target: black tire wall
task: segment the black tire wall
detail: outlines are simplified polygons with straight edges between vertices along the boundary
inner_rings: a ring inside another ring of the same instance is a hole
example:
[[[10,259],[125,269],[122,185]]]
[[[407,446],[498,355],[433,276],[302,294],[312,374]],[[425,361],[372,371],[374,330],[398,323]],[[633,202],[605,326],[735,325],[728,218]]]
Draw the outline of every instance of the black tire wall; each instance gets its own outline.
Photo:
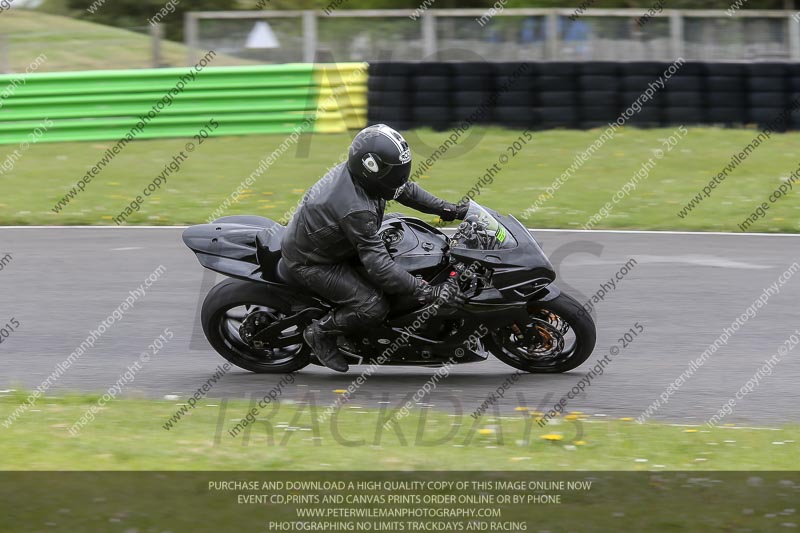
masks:
[[[789,63],[685,63],[661,86],[659,79],[672,64],[664,62],[551,62],[547,63],[403,62],[378,62],[370,65],[368,88],[368,120],[369,124],[384,122],[400,129],[423,127],[445,130],[461,124],[471,116],[478,117],[473,122],[517,129],[588,128],[604,127],[626,114],[622,121],[637,127],[667,127],[675,125],[765,126],[771,123],[775,130],[800,129],[800,109],[776,123],[776,119],[792,107],[800,108],[800,65]]]

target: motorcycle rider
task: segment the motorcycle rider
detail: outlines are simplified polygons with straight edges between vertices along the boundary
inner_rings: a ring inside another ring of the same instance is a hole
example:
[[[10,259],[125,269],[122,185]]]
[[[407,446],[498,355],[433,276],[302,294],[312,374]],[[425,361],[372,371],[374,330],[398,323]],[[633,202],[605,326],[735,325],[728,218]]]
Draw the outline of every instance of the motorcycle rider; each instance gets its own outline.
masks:
[[[413,295],[422,304],[444,301],[463,301],[463,295],[449,283],[432,286],[408,273],[395,263],[378,233],[383,217],[387,200],[396,200],[402,204],[423,212],[437,215],[444,221],[464,220],[469,202],[454,204],[435,197],[413,182],[408,182],[411,169],[411,154],[408,144],[399,132],[382,123],[366,127],[356,135],[349,149],[347,162],[336,166],[311,188],[290,221],[282,240],[283,259],[297,282],[335,304],[335,309],[305,329],[302,334],[322,364],[336,371],[347,372],[348,363],[336,344],[336,336],[379,325],[389,313],[389,305],[384,293]],[[367,275],[362,275],[353,263],[357,258]]]

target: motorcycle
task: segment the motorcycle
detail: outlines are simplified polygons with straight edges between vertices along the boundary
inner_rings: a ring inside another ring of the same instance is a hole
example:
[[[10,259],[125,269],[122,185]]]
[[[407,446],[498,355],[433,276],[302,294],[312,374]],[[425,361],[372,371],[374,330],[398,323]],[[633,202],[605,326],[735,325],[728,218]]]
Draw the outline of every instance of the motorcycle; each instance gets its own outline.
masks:
[[[575,299],[557,289],[554,269],[533,235],[513,216],[503,216],[472,201],[464,219],[451,236],[417,218],[396,213],[385,214],[379,233],[391,257],[403,268],[433,285],[441,283],[457,284],[467,300],[455,306],[441,300],[424,306],[408,296],[388,295],[392,309],[382,326],[338,338],[337,343],[350,364],[437,366],[485,361],[491,355],[517,369],[533,373],[560,373],[579,367],[592,353],[597,335],[592,318]],[[285,226],[260,216],[227,216],[210,223],[188,227],[182,238],[204,267],[230,277],[212,288],[203,302],[201,316],[203,331],[212,348],[234,365],[256,373],[289,373],[318,362],[301,335],[306,327],[329,312],[333,304],[299,285],[281,258],[281,241]]]

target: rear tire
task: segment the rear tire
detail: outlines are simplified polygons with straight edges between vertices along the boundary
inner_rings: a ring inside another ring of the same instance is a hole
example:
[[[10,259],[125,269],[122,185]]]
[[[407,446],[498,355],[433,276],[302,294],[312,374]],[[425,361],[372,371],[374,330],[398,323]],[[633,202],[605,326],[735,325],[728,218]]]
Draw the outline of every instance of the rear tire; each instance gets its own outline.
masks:
[[[595,347],[596,339],[596,327],[591,317],[574,298],[562,293],[550,301],[533,301],[529,303],[528,310],[531,318],[526,327],[536,332],[536,341],[535,345],[516,339],[511,327],[499,328],[484,338],[489,352],[505,363],[517,369],[532,373],[562,373],[576,368],[587,360]],[[542,352],[543,345],[549,343],[556,348],[551,354]],[[574,342],[567,347],[564,341],[565,336],[574,336]],[[562,342],[557,341],[560,334]],[[521,331],[523,325],[518,325]],[[561,349],[557,348],[562,343]]]
[[[267,286],[257,283],[234,279],[228,279],[215,286],[208,294],[203,303],[201,318],[204,333],[211,346],[223,357],[236,366],[257,373],[291,373],[310,364],[310,350],[301,338],[299,344],[291,346],[259,350],[247,345],[238,332],[238,328],[246,315],[257,309],[269,314],[279,320],[285,316],[279,309],[283,307],[282,303],[271,294]],[[301,333],[305,325],[290,328],[289,334]]]

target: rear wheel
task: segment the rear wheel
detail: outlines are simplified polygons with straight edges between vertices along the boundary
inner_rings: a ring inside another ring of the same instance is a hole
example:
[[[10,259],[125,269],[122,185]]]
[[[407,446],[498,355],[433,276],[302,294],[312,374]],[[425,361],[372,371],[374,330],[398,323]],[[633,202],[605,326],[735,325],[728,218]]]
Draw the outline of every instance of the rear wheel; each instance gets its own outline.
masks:
[[[256,348],[248,338],[254,329],[262,329],[285,319],[286,315],[278,309],[281,305],[269,294],[268,288],[256,283],[233,279],[228,279],[215,286],[209,293],[204,301],[201,316],[203,329],[207,339],[214,349],[227,360],[239,367],[257,373],[289,373],[307,366],[310,361],[310,351],[303,341],[301,335],[302,331],[307,324],[292,325],[280,331],[277,341],[273,347],[265,343]]]
[[[596,331],[594,323],[590,315],[586,313],[577,301],[568,295],[562,293],[552,300],[530,302],[528,307],[529,317],[527,324],[513,324],[496,330],[486,337],[486,348],[500,360],[515,368],[532,373],[560,373],[574,369],[586,361],[593,351],[596,340]]]

